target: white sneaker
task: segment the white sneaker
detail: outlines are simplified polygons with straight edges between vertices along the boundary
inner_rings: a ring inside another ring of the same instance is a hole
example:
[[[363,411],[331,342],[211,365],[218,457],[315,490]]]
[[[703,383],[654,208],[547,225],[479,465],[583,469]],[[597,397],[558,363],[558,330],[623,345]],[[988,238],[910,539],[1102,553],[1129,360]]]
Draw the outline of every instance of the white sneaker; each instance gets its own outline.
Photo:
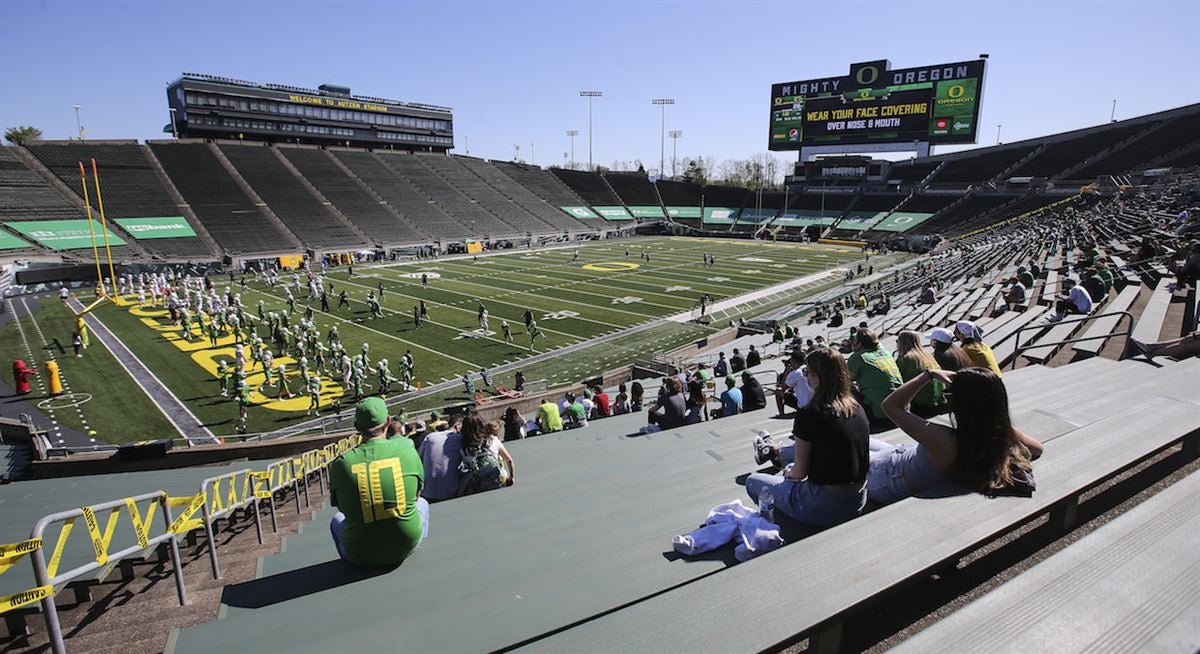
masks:
[[[1063,318],[1063,316],[1057,313],[1053,313],[1047,316],[1048,322],[1055,323],[1061,321]]]
[[[765,431],[758,434],[753,443],[755,461],[759,466],[774,460],[774,449],[771,444],[771,435]]]

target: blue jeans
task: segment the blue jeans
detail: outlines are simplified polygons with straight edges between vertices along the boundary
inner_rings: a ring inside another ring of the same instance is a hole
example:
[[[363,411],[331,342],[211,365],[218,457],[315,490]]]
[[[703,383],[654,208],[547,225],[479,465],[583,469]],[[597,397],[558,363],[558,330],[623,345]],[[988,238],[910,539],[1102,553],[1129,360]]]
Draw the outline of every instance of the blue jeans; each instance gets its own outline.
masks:
[[[345,515],[339,511],[332,518],[330,524],[330,531],[336,549],[341,559],[349,563],[354,563],[345,550],[342,541],[342,537],[344,530]],[[416,509],[421,519],[422,531],[418,546],[427,538],[429,526],[429,502],[423,497],[418,497],[416,505]]]
[[[775,508],[798,522],[821,527],[829,527],[851,519],[860,513],[866,502],[867,495],[865,484],[857,493],[840,493],[806,481],[796,482],[779,475],[753,473],[746,479],[746,490],[752,500],[757,503],[759,496],[765,489],[769,489],[773,496]]]

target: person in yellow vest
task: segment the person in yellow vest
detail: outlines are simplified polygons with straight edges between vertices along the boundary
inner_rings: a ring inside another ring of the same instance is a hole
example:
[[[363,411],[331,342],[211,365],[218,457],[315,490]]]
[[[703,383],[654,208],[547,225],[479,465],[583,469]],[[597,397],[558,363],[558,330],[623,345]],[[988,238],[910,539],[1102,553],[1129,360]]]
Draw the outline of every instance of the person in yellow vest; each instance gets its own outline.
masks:
[[[53,360],[48,360],[45,365],[46,372],[49,385],[49,395],[56,396],[62,394],[63,388],[60,376],[59,369],[57,362]]]
[[[75,316],[75,325],[76,331],[80,336],[83,348],[87,349],[90,343],[89,332],[86,323],[82,314],[80,314]]]

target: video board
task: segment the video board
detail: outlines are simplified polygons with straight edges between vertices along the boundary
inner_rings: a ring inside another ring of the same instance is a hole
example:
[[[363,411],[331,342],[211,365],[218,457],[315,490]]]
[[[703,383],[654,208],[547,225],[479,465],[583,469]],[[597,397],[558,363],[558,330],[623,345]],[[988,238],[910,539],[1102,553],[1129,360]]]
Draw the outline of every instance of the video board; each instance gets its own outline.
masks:
[[[797,150],[804,146],[823,145],[850,145],[922,141],[937,144],[976,143],[986,59],[894,70],[886,60],[852,64],[848,76],[772,84],[769,150]]]

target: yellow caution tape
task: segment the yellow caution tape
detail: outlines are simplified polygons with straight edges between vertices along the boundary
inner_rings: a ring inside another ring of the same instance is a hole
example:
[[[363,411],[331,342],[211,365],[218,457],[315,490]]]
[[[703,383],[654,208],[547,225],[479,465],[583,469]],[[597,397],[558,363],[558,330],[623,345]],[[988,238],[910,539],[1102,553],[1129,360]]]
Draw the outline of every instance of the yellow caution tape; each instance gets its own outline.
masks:
[[[169,527],[169,531],[176,534],[186,533],[195,527],[197,521],[191,521],[192,516],[204,506],[205,500],[205,493],[197,493],[191,500],[181,514],[174,519]]]
[[[0,544],[0,574],[2,574],[23,557],[41,548],[43,542],[41,538],[36,538],[28,540],[9,544]]]
[[[107,564],[108,559],[103,536],[100,531],[94,512],[90,507],[82,507],[81,509],[94,551],[96,562],[101,565]]]
[[[0,598],[0,614],[13,610],[32,603],[40,601],[53,594],[55,588],[51,585],[38,587],[11,595]]]
[[[139,546],[144,549],[149,547],[148,531],[147,527],[151,520],[157,503],[152,503],[149,508],[147,518],[145,522],[142,521],[136,502],[131,498],[126,498],[125,503],[130,516]]]
[[[47,571],[48,575],[51,579],[56,576],[69,535],[72,531],[75,518],[73,517],[63,522],[53,553],[47,565]]]

